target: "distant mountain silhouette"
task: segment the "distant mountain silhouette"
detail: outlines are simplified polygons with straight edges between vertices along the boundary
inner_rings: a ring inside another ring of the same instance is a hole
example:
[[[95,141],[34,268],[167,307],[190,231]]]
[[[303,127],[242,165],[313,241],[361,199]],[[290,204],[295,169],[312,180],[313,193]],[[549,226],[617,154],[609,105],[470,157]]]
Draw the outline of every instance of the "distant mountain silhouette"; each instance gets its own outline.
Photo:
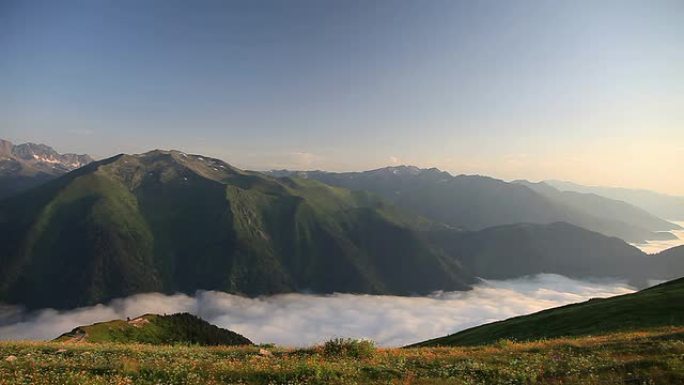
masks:
[[[648,279],[657,278],[666,279],[661,275],[656,277],[654,272],[646,270],[649,264],[656,263],[657,259],[651,259],[638,249],[615,237],[610,237],[562,222],[547,225],[533,224],[521,224],[497,226],[474,232],[463,232],[457,235],[447,231],[436,231],[431,234],[433,243],[440,245],[447,254],[455,256],[466,269],[476,276],[489,279],[506,279],[542,273],[553,273],[575,278],[600,277],[608,277],[628,279],[635,285],[645,286]],[[678,271],[684,276],[684,267]]]
[[[649,268],[651,270],[650,275],[655,278],[664,279],[672,279],[684,275],[684,246],[678,246],[663,251],[650,257],[651,258]]]
[[[595,216],[612,219],[637,228],[641,228],[658,232],[681,229],[681,227],[658,217],[640,208],[619,200],[610,199],[593,193],[582,193],[571,191],[561,191],[544,182],[534,183],[524,180],[519,180],[512,182],[523,185],[541,194],[557,203],[562,204]]]
[[[671,220],[684,221],[684,196],[673,196],[647,190],[639,189],[632,189],[615,187],[589,186],[577,184],[570,182],[551,180],[547,180],[546,183],[562,191],[572,191],[584,193],[591,193],[617,200],[623,201],[645,210],[661,218]]]
[[[50,147],[42,144],[27,143],[15,145],[8,141],[0,139],[0,199],[7,196],[12,195],[43,183],[89,163],[94,160],[87,155],[67,154],[60,154]]]
[[[552,199],[522,184],[506,182],[485,176],[469,175],[454,176],[434,168],[422,169],[411,166],[397,166],[362,172],[334,173],[319,171],[271,171],[273,176],[295,176],[317,180],[335,186],[376,193],[398,206],[439,222],[462,229],[477,230],[493,226],[521,223],[550,223],[563,221],[611,236],[617,236],[629,242],[641,242],[651,239],[668,239],[672,234],[655,232],[677,226],[650,216],[611,215],[607,210],[592,210],[588,207]],[[643,223],[637,219],[648,219]],[[625,216],[631,220],[624,222]],[[637,209],[630,208],[631,213]]]

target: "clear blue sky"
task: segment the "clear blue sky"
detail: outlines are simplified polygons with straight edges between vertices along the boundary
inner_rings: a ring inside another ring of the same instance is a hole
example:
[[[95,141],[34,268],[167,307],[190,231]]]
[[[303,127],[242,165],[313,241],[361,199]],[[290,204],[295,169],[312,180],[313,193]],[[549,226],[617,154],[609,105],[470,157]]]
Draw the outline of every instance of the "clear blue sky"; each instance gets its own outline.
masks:
[[[643,187],[684,195],[684,5],[684,1],[323,1],[172,1],[106,1],[100,0],[62,1],[0,0],[0,136],[16,142],[44,142],[63,152],[88,152],[99,158],[122,152],[135,153],[154,148],[173,148],[220,157],[240,167],[256,169],[282,168],[358,170],[402,163],[439,167],[454,173],[481,173],[503,178],[568,179],[580,182]]]

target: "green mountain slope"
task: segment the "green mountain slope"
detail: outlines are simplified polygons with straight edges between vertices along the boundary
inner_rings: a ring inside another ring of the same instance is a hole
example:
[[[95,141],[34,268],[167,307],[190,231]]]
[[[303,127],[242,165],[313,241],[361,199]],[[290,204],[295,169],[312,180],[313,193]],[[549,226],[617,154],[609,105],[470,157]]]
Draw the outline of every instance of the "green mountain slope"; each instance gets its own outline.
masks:
[[[596,335],[621,331],[626,331],[673,325],[684,325],[684,277],[634,293],[603,299],[593,299],[586,302],[546,310],[529,315],[513,318],[468,329],[452,335],[416,344],[416,346],[439,346],[476,345],[492,343],[500,339],[533,340],[566,336]]]
[[[144,292],[191,293],[202,288],[253,296],[290,292],[335,292],[410,295],[440,290],[464,290],[479,277],[496,279],[543,273],[553,273],[580,278],[595,276],[627,278],[639,286],[651,279],[666,279],[684,272],[679,257],[649,257],[620,240],[564,223],[503,225],[478,231],[462,231],[419,218],[408,211],[401,211],[371,193],[330,186],[311,179],[281,178],[240,170],[218,160],[174,151],[154,151],[140,155],[121,155],[90,164],[29,191],[0,201],[0,301],[34,307],[72,308]]]
[[[173,151],[154,151],[141,155],[121,155],[90,164],[42,186],[0,202],[0,301],[22,304],[31,307],[72,307],[102,302],[112,298],[148,291],[193,293],[197,288],[253,295],[298,291],[408,294],[467,288],[472,276],[462,270],[457,261],[439,252],[423,239],[422,230],[431,225],[420,218],[402,213],[370,194],[328,186],[315,181],[292,178],[277,179],[261,174],[238,170],[219,160]]]
[[[62,335],[54,340],[58,342],[123,343],[166,344],[228,345],[252,345],[251,341],[242,335],[213,325],[193,315],[186,313],[177,313],[179,314],[165,315],[147,314],[131,320],[116,320],[78,327],[69,332]]]

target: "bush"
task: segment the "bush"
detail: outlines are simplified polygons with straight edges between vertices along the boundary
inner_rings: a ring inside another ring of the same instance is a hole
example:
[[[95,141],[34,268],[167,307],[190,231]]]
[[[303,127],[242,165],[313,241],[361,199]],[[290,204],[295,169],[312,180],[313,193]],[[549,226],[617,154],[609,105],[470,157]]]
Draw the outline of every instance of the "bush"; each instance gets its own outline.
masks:
[[[515,345],[517,341],[514,339],[509,339],[503,338],[505,339],[500,339],[496,341],[494,345],[498,347],[498,348],[505,349],[509,348]]]
[[[373,357],[376,351],[375,344],[372,340],[363,339],[341,338],[334,338],[325,342],[322,347],[323,354],[328,357],[348,357],[361,359]]]

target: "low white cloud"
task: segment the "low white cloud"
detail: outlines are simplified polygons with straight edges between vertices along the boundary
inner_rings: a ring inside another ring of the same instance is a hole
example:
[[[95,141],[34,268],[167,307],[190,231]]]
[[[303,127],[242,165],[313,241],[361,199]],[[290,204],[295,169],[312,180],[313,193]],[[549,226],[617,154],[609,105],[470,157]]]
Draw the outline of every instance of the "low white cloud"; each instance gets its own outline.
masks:
[[[193,297],[182,294],[168,295],[154,293],[137,295],[112,301],[108,304],[65,311],[43,310],[27,313],[16,307],[0,307],[0,339],[51,339],[79,325],[136,316],[146,313],[191,312],[212,323],[238,332],[258,343],[269,342],[290,346],[308,346],[332,337],[371,338],[383,346],[399,346],[448,334],[476,325],[596,297],[604,297],[628,293],[635,290],[622,281],[579,281],[556,275],[544,274],[533,277],[501,281],[485,281],[466,292],[445,292],[423,297],[408,297],[340,294],[324,295],[290,294],[249,298],[211,291],[199,291]]]
[[[389,159],[390,164],[393,165],[400,165],[402,161],[401,160],[401,159],[395,156],[390,156]]]

